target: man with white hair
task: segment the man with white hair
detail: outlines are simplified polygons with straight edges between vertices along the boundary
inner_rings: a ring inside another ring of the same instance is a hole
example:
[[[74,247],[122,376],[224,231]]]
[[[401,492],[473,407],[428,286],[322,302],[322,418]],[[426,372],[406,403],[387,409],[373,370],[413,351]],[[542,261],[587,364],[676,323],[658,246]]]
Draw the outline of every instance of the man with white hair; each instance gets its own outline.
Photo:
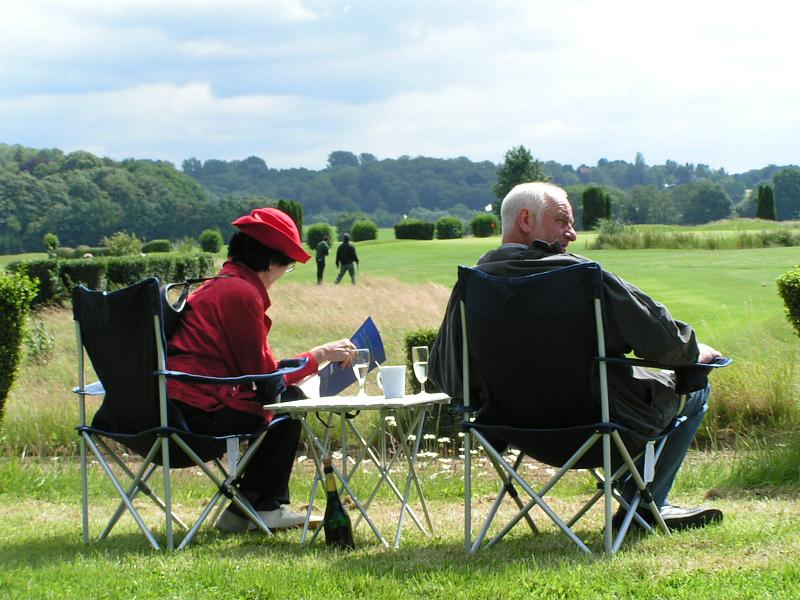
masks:
[[[706,412],[710,388],[692,392],[682,408],[672,378],[661,372],[633,368],[629,369],[609,369],[609,389],[612,418],[623,425],[648,436],[660,435],[679,416],[686,417],[682,426],[670,436],[661,456],[658,473],[652,485],[652,495],[667,525],[672,529],[700,527],[722,520],[722,512],[714,508],[683,508],[671,505],[667,498],[675,478]],[[590,261],[586,258],[565,252],[568,245],[576,239],[572,209],[565,190],[544,181],[518,184],[504,198],[501,207],[503,233],[501,246],[484,254],[477,262],[477,269],[502,277],[515,277]],[[688,325],[672,318],[666,308],[629,283],[609,272],[603,271],[609,327],[606,332],[607,355],[622,356],[633,350],[639,358],[676,366],[710,362],[721,355],[715,349],[696,341],[694,330]],[[454,398],[462,396],[460,318],[457,285],[453,292],[429,359],[429,379]],[[479,421],[488,424],[504,424],[499,416],[488,412],[488,405],[477,414]],[[621,492],[629,501],[635,493],[635,486],[630,481]],[[653,521],[649,511],[640,513],[645,520]],[[625,514],[619,511],[615,523]],[[478,385],[476,392],[479,397],[482,392]]]

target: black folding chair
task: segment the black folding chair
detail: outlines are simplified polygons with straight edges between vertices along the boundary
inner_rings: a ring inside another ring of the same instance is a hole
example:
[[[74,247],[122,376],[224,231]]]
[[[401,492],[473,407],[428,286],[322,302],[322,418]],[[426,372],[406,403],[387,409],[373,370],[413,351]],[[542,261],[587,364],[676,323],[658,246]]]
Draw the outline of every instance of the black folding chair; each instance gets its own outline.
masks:
[[[475,552],[483,543],[506,495],[513,499],[517,509],[513,517],[487,544],[495,544],[523,518],[534,532],[539,531],[529,511],[537,505],[582,551],[591,552],[572,527],[600,500],[604,501],[605,552],[616,553],[633,519],[647,530],[652,529],[637,512],[640,506],[648,508],[658,529],[670,533],[648,489],[667,436],[684,421],[680,418],[663,434],[649,437],[611,420],[607,375],[607,362],[619,365],[656,367],[677,371],[677,391],[682,394],[705,387],[708,370],[731,362],[727,358],[715,364],[676,368],[647,361],[605,356],[603,272],[597,263],[583,263],[518,277],[499,277],[474,268],[458,267],[463,357],[463,409],[468,416],[462,424],[465,431],[465,544],[468,552]],[[472,540],[471,477],[471,449],[474,441],[482,446],[503,484],[476,538]],[[597,483],[597,491],[573,516],[562,518],[544,498],[568,471],[587,468]],[[559,469],[538,491],[522,477],[520,468],[526,456]],[[616,488],[628,474],[635,481],[638,491],[632,502],[626,502]],[[612,507],[619,502],[627,512],[615,538],[612,526]],[[482,390],[480,407],[470,399],[476,388]],[[524,503],[518,490],[523,490],[531,499]],[[477,418],[472,416],[477,408],[482,409]],[[502,454],[509,448],[520,452]]]
[[[106,538],[125,511],[129,512],[153,548],[160,549],[159,544],[134,503],[139,493],[148,496],[165,514],[166,548],[174,549],[173,522],[186,531],[178,549],[186,547],[223,497],[232,501],[262,532],[271,533],[248,500],[239,491],[236,485],[248,463],[270,429],[288,417],[278,417],[254,431],[222,436],[199,435],[190,431],[177,406],[167,398],[166,379],[171,378],[203,384],[251,385],[258,388],[265,403],[277,401],[285,388],[284,375],[302,369],[307,359],[292,359],[280,362],[279,369],[271,373],[222,378],[166,370],[165,357],[164,307],[158,279],[149,278],[124,289],[112,292],[96,291],[80,286],[74,287],[72,297],[78,347],[78,386],[72,390],[78,395],[80,424],[77,428],[80,438],[82,483],[82,511],[84,544],[89,542],[87,448],[91,450],[122,500],[97,541]],[[172,510],[171,469],[198,466],[217,486],[214,495],[190,528]],[[104,395],[103,400],[91,423],[87,425],[86,396]],[[137,464],[126,464],[124,453],[116,452],[112,440],[144,458]],[[163,471],[163,499],[157,495],[149,481],[160,465]],[[87,385],[85,378],[84,349],[100,381]],[[240,456],[239,442],[247,441],[247,449]],[[227,453],[227,465],[220,460]],[[219,504],[216,517],[223,507]]]

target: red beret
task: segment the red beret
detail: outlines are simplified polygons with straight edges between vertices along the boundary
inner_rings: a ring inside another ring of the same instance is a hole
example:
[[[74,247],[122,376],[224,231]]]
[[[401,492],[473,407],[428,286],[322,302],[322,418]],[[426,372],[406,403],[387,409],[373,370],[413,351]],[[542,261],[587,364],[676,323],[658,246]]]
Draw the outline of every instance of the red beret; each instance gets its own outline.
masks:
[[[239,218],[232,222],[240,231],[253,238],[269,249],[279,251],[296,261],[305,263],[312,257],[303,249],[300,236],[294,221],[284,212],[275,208],[260,208],[254,210],[248,215]]]

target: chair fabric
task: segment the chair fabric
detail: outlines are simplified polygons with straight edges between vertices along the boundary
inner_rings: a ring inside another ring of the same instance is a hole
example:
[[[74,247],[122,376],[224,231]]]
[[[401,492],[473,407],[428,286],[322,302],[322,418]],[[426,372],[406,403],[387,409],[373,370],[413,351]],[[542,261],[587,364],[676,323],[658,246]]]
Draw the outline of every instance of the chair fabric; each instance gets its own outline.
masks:
[[[244,497],[238,493],[235,484],[253,453],[269,430],[283,418],[277,418],[257,429],[232,435],[213,436],[196,434],[189,430],[179,408],[166,397],[166,378],[171,377],[202,383],[258,386],[263,404],[274,402],[285,389],[284,376],[303,367],[306,359],[290,359],[281,363],[274,373],[222,378],[166,370],[165,361],[167,340],[163,325],[164,317],[163,297],[158,279],[150,278],[115,292],[95,291],[79,285],[73,289],[73,313],[79,345],[79,385],[73,390],[79,395],[81,422],[78,427],[81,443],[84,490],[84,540],[88,541],[86,453],[88,447],[93,451],[122,497],[122,503],[101,537],[108,535],[125,507],[129,510],[153,546],[160,547],[131,502],[139,493],[152,494],[147,482],[158,465],[163,466],[165,499],[154,498],[167,515],[171,515],[169,469],[198,466],[216,483],[217,491],[210,503],[211,508],[223,497],[231,499],[252,518],[257,515]],[[85,396],[98,394],[97,384],[87,386],[84,380],[84,349],[98,377],[105,398],[88,426],[85,411]],[[125,461],[106,443],[105,439],[114,440],[145,459],[137,474],[123,466]],[[187,545],[211,510],[207,508],[183,540],[181,547]],[[173,548],[172,521],[183,523],[173,515],[167,519],[167,548]],[[118,465],[132,481],[126,488],[110,464]],[[239,441],[249,441],[248,450],[238,464],[237,450]],[[227,468],[218,459],[227,452],[229,456]],[[211,470],[204,463],[214,461],[218,471]],[[256,522],[259,527],[266,529],[265,524]]]
[[[466,433],[466,499],[465,543],[469,551],[475,551],[481,544],[505,494],[514,498],[519,510],[512,522],[489,543],[495,543],[523,517],[535,532],[536,528],[528,512],[537,505],[584,551],[590,550],[570,529],[598,500],[605,500],[606,552],[616,551],[634,517],[632,513],[614,543],[611,533],[611,506],[622,498],[612,488],[627,472],[639,482],[640,495],[627,508],[631,513],[641,504],[650,507],[655,521],[663,531],[667,531],[634,461],[648,448],[662,447],[672,428],[656,436],[647,436],[610,420],[607,377],[608,369],[625,369],[642,362],[623,358],[606,359],[603,274],[599,264],[586,262],[518,277],[495,276],[475,268],[459,266],[458,287],[461,306],[464,365],[464,411],[475,416],[461,423]],[[485,447],[504,484],[475,542],[471,540],[470,452],[472,437]],[[558,517],[543,497],[570,469],[589,469],[598,483],[598,492],[570,520]],[[537,493],[524,483],[518,469],[524,455],[560,469]],[[520,451],[520,458],[510,462],[500,454],[510,445]],[[521,486],[533,499],[525,506],[517,495],[516,486]],[[704,387],[705,377],[694,375],[680,379]],[[479,406],[471,406],[476,381],[481,390]],[[667,368],[650,362],[647,366]]]

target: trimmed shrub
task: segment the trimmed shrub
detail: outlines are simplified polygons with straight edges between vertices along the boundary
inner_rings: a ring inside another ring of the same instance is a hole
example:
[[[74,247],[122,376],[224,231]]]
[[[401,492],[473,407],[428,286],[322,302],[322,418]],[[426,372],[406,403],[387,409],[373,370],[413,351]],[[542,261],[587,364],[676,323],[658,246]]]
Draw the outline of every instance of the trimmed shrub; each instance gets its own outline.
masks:
[[[60,247],[60,243],[59,239],[56,234],[52,233],[46,233],[43,238],[43,242],[48,256],[48,258],[56,258],[58,248]]]
[[[25,332],[25,324],[31,303],[36,293],[36,283],[23,273],[0,274],[0,420],[2,420],[5,400],[16,376],[21,357],[21,350]]]
[[[127,233],[123,231],[114,232],[110,237],[103,237],[101,240],[101,245],[108,249],[108,255],[113,256],[132,256],[141,254],[142,250],[142,241],[136,235]]]
[[[290,216],[297,227],[298,231],[302,232],[303,228],[303,217],[304,213],[302,205],[298,202],[290,200],[279,200],[278,203],[277,208]]]
[[[445,216],[438,219],[435,224],[436,236],[439,239],[458,239],[463,237],[464,229],[463,224],[460,219],[450,216]]]
[[[439,405],[427,417],[423,429],[423,433],[432,433],[438,437],[443,436],[455,437],[461,430],[460,426],[461,418],[455,411],[454,407],[450,405],[443,406]],[[406,334],[404,342],[408,378],[410,382],[410,388],[415,394],[421,392],[421,386],[414,375],[412,362],[411,349],[415,346],[427,346],[430,350],[439,330],[432,328],[425,328],[412,331]],[[434,393],[440,390],[428,380],[425,385],[425,392]]]
[[[351,240],[354,242],[370,240],[374,240],[377,239],[378,229],[376,224],[370,220],[359,220],[354,223],[351,229]]]
[[[222,234],[218,229],[206,229],[199,235],[199,243],[202,250],[211,253],[216,253],[222,248],[224,241]]]
[[[62,246],[55,249],[55,256],[50,258],[58,258],[69,259],[74,258],[75,253],[75,249],[70,247]]]
[[[800,336],[800,264],[792,270],[780,276],[777,280],[779,293],[783,300],[785,305],[787,319],[794,328],[798,336]]]
[[[213,274],[214,264],[214,255],[196,252],[191,254],[165,253],[131,257],[100,257],[90,261],[83,259],[59,260],[44,260],[10,263],[8,267],[9,271],[23,273],[39,282],[38,292],[33,300],[32,305],[49,304],[62,304],[69,301],[71,290],[74,285],[82,284],[92,289],[116,289],[130,285],[144,278],[154,276],[163,281],[179,281],[189,278],[205,277]]]
[[[500,230],[500,222],[497,216],[492,213],[485,213],[475,216],[470,222],[470,228],[474,237],[489,237],[498,234]]]
[[[435,227],[434,223],[421,221],[416,219],[407,219],[394,225],[395,239],[402,239],[432,240],[434,237]]]
[[[166,253],[171,251],[172,247],[171,242],[166,239],[157,239],[144,243],[142,246],[142,252],[146,254],[151,253]]]
[[[314,251],[319,242],[327,235],[331,241],[334,239],[333,227],[325,223],[317,223],[308,227],[306,234],[306,240],[309,247]]]

